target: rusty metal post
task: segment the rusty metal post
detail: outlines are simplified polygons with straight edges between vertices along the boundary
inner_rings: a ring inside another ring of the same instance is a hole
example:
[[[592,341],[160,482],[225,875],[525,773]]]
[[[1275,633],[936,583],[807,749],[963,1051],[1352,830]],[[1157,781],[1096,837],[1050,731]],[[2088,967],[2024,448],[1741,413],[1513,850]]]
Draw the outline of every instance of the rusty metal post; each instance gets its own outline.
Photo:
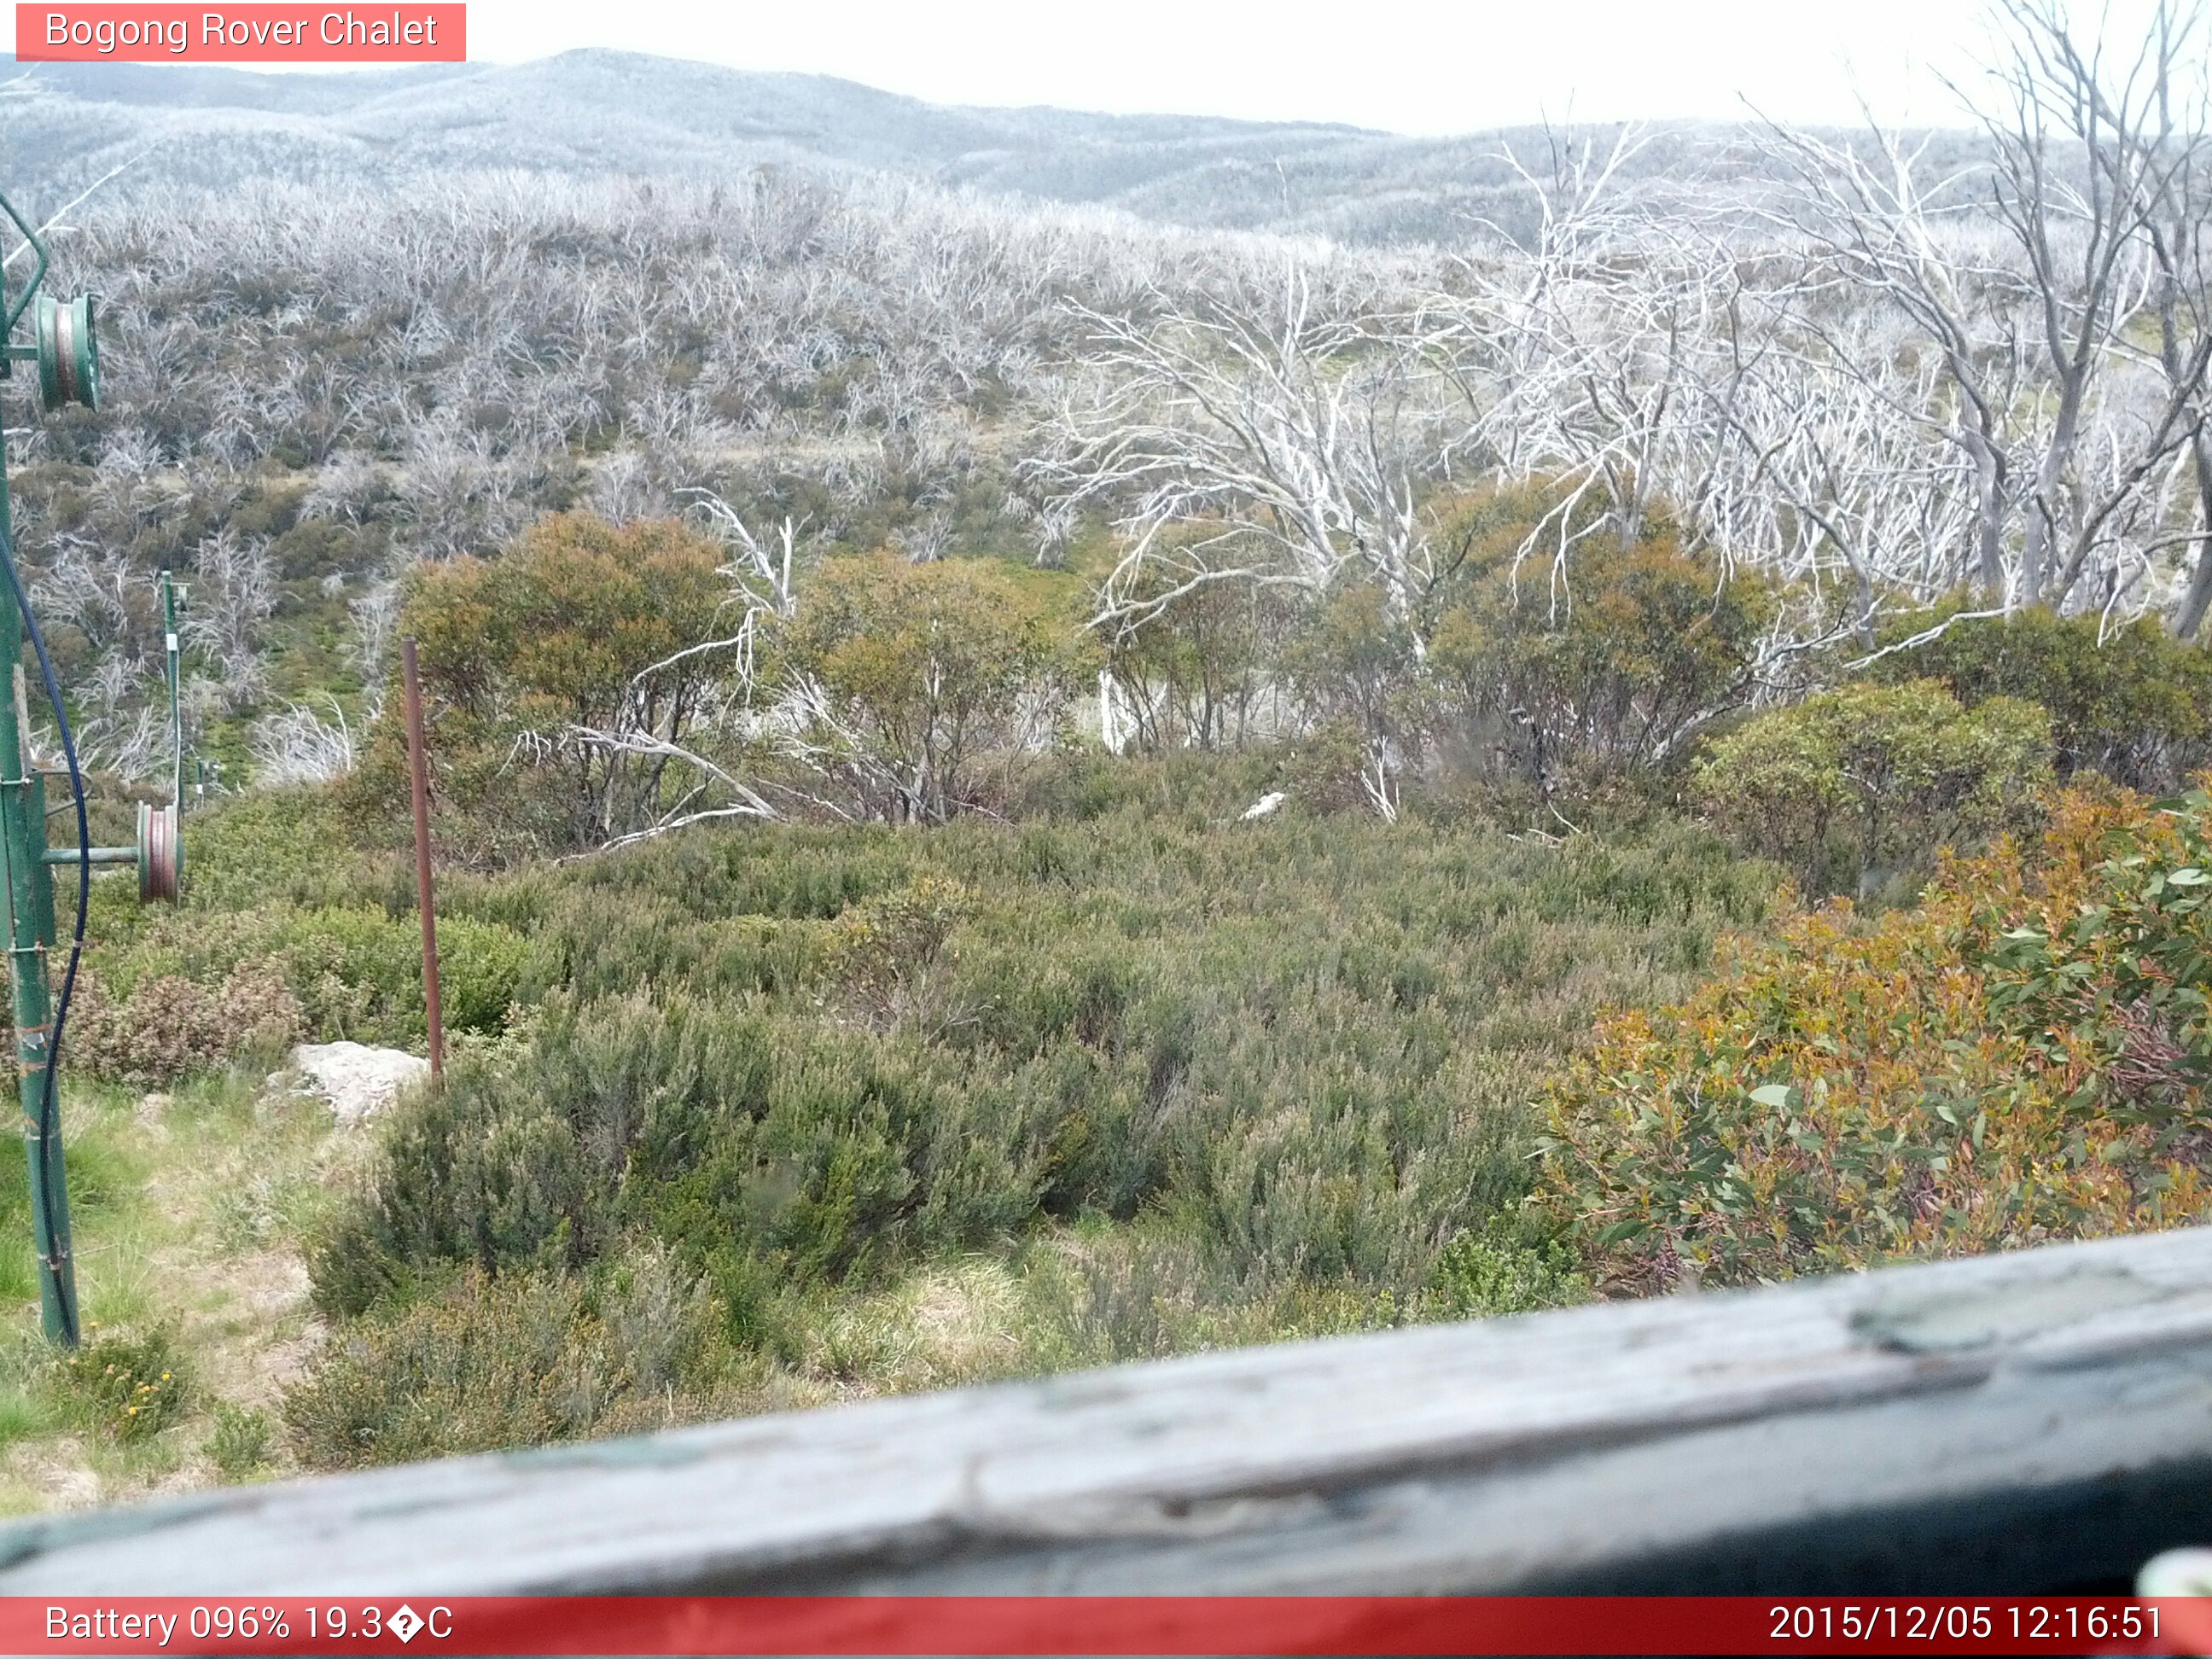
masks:
[[[433,1080],[442,1078],[444,1050],[432,878],[426,757],[416,640],[410,635],[401,641],[413,810],[418,900],[422,927],[423,969],[429,1057]]]

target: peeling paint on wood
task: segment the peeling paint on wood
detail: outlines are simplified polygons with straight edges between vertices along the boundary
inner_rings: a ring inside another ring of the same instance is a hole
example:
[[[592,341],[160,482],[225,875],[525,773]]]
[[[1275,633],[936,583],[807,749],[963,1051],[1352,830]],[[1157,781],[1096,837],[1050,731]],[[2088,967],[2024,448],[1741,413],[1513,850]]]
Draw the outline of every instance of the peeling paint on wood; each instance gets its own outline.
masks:
[[[137,1510],[27,1520],[0,1528],[0,1593],[327,1591],[333,1594],[782,1589],[934,1592],[1424,1592],[1553,1589],[2003,1590],[2123,1582],[2159,1549],[2212,1539],[2212,1231],[2195,1230],[1791,1285],[1230,1352],[1002,1387],[872,1402],[641,1437],[226,1492]]]

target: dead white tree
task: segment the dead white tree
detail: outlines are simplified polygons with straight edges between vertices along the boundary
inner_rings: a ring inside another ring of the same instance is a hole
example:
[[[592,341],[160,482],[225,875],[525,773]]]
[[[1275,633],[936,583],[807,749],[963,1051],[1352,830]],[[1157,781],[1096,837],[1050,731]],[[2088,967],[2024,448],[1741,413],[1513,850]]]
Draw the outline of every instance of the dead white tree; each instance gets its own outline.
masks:
[[[217,668],[224,700],[234,711],[251,708],[266,683],[267,667],[261,653],[264,631],[278,600],[276,571],[264,539],[241,537],[227,526],[201,543],[193,555],[198,577],[181,626],[185,644]]]
[[[1997,154],[1993,193],[1996,210],[2027,257],[2055,398],[2050,434],[2037,461],[2024,528],[2021,587],[2027,601],[2064,604],[2091,560],[2110,540],[2110,521],[2133,505],[2142,487],[2190,437],[2212,350],[2212,334],[2177,348],[2163,399],[2127,415],[2106,412],[2107,428],[2131,417],[2136,430],[2115,468],[2085,467],[2099,376],[2133,351],[2130,331],[2160,285],[2152,221],[2187,175],[2201,137],[2172,132],[2172,96],[2186,74],[2195,18],[2177,16],[2172,0],[2158,0],[2155,26],[2135,46],[2100,38],[2079,42],[2057,0],[2003,0],[2007,48],[1991,74],[2003,114],[1984,118]]]
[[[1443,568],[1420,508],[1474,438],[1458,385],[1398,318],[1338,302],[1296,266],[1260,301],[1209,296],[1188,304],[1154,293],[1148,318],[1083,311],[1090,379],[1058,411],[1056,451],[1030,466],[1055,489],[1050,512],[1067,519],[1095,501],[1108,507],[1126,539],[1126,550],[1099,592],[1095,625],[1116,629],[1139,625],[1210,583],[1246,583],[1322,595],[1349,568],[1377,584],[1396,617],[1410,618]]]
[[[2158,226],[2202,210],[2195,192],[2202,127],[2185,131],[2173,117],[2197,29],[2162,0],[2155,26],[2141,42],[2077,41],[2063,11],[2045,0],[2002,0],[2000,48],[1975,111],[1990,146],[1986,163],[1930,175],[1922,147],[1879,130],[1858,145],[1773,127],[1765,149],[1802,186],[1782,221],[1869,302],[1902,318],[1942,374],[1938,395],[1905,412],[1939,428],[1968,460],[1973,475],[1973,577],[1992,605],[2070,605],[2085,592],[2117,588],[2148,492],[2175,456],[2196,442],[2212,343],[2183,313],[2182,280],[2161,273]],[[2172,348],[2156,357],[2164,383],[2153,397],[2125,366],[2143,356],[2134,337],[2166,291],[2172,301]],[[1877,382],[1891,376],[1894,363],[1856,352],[1814,312],[1803,320],[1835,361]]]
[[[270,786],[331,782],[351,771],[356,758],[356,736],[336,698],[325,698],[331,716],[327,720],[307,705],[288,702],[281,711],[258,718],[248,731],[248,746],[254,761],[254,781]]]
[[[2142,228],[2152,264],[2149,308],[2157,320],[2157,364],[2169,394],[2186,397],[2191,409],[2185,455],[2195,500],[2172,545],[2185,549],[2187,575],[2172,619],[2174,631],[2185,640],[2197,638],[2212,600],[2212,421],[2206,410],[2205,343],[2212,329],[2212,82],[2204,71],[2212,51],[2203,9],[2160,3],[2152,16],[2150,109],[2137,125],[2136,143],[2148,152],[2148,162],[2137,169]],[[2077,52],[2068,49],[2057,60],[2065,78],[2094,93],[2099,79]],[[2119,188],[2130,170],[2122,167],[2113,185]]]
[[[749,779],[733,757],[752,750],[775,719],[756,708],[760,646],[765,628],[794,609],[793,568],[799,525],[787,517],[769,539],[757,536],[728,502],[710,491],[695,489],[684,492],[731,551],[720,571],[730,585],[720,609],[733,618],[727,632],[689,644],[636,672],[614,720],[601,727],[572,723],[556,732],[536,733],[530,741],[538,757],[596,756],[609,776],[601,800],[599,842],[610,848],[632,844],[702,822],[733,818],[773,819],[781,816],[757,779]]]
[[[398,580],[380,580],[348,604],[352,631],[347,654],[364,685],[365,717],[373,721],[380,711],[383,701],[386,670],[402,611],[402,588]]]
[[[1527,226],[1513,234],[1498,227],[1458,262],[1455,283],[1425,308],[1456,349],[1454,371],[1470,382],[1465,401],[1483,420],[1484,449],[1504,479],[1542,484],[1549,501],[1522,542],[1516,565],[1543,556],[1552,617],[1573,603],[1572,556],[1594,534],[1632,547],[1662,508],[1688,548],[1712,556],[1717,578],[1746,566],[1775,578],[1790,597],[1771,642],[1776,652],[1795,649],[1847,623],[1866,627],[1901,566],[1920,555],[1908,534],[1913,480],[1927,471],[1882,398],[1835,366],[1797,318],[1819,300],[1817,276],[1796,251],[1747,236],[1741,222],[1706,223],[1680,203],[1627,195],[1620,179],[1646,137],[1630,127],[1607,134],[1547,131],[1534,157],[1504,152],[1528,199]],[[1861,306],[1841,325],[1863,324]]]
[[[1481,415],[1497,469],[1509,479],[1549,479],[1559,501],[1522,552],[1551,541],[1556,597],[1577,533],[1609,526],[1623,545],[1633,544],[1670,472],[1669,454],[1698,399],[1692,392],[1727,283],[1721,270],[1676,227],[1623,199],[1619,177],[1648,138],[1632,125],[1602,137],[1547,130],[1541,156],[1528,161],[1509,146],[1500,153],[1533,209],[1534,228],[1517,237],[1492,224],[1486,245],[1458,261],[1458,289],[1430,302],[1455,347],[1454,370],[1471,385],[1465,402]],[[1597,518],[1580,511],[1593,493],[1606,507]]]

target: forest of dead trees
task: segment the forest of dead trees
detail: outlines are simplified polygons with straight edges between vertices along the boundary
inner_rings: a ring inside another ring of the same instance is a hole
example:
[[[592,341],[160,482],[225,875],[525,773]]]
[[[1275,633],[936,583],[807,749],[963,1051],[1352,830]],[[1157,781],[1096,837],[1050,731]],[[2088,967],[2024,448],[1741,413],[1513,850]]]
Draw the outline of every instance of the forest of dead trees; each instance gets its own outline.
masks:
[[[228,738],[234,778],[323,776],[350,763],[411,569],[496,549],[545,512],[581,507],[614,523],[684,514],[727,547],[734,639],[791,610],[822,555],[880,550],[917,564],[969,553],[1073,574],[1085,719],[1110,747],[1208,744],[1349,723],[1365,797],[1380,810],[1435,749],[1403,717],[1401,688],[1449,680],[1471,694],[1540,785],[1559,753],[1611,744],[1656,762],[1734,708],[1787,698],[1959,623],[2033,610],[2094,618],[2100,639],[2143,617],[2193,641],[2211,604],[2205,23],[2187,6],[2161,5],[2142,39],[2083,39],[2048,0],[2010,0],[1984,71],[1958,88],[1978,137],[1812,133],[1756,121],[1710,137],[1701,173],[1642,172],[1637,131],[1566,131],[1515,155],[1524,210],[1450,244],[1398,252],[1172,229],[876,179],[762,170],[709,185],[475,175],[400,194],[279,186],[173,198],[143,184],[58,228],[64,282],[103,295],[109,407],[21,434],[24,544],[70,660],[94,754],[128,775],[158,751],[150,571],[171,564],[187,575],[195,720]],[[1473,638],[1558,633],[1624,557],[1661,543],[1705,585],[1730,644],[1728,670],[1607,690],[1601,718],[1570,687],[1547,713]],[[763,688],[749,647],[714,698],[690,708],[739,747],[808,726],[848,753],[860,740],[803,674]],[[636,708],[608,710],[607,744],[677,744],[697,785],[676,798],[722,811],[750,790],[673,728],[640,728]],[[1298,648],[1330,608],[1363,647]],[[1484,627],[1450,624],[1474,581],[1492,592]]]

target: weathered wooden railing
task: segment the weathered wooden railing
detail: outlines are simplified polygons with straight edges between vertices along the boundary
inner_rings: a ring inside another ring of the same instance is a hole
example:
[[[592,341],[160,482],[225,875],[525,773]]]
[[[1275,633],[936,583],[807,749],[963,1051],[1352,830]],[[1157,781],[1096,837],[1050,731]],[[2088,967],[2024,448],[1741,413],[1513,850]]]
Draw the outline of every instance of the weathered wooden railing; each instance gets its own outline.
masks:
[[[1532,1589],[2027,1592],[2124,1585],[2144,1559],[2172,1545],[2212,1541],[2212,1230],[2196,1230],[1793,1285],[1212,1355],[1009,1386],[892,1400],[617,1441],[216,1492],[137,1509],[33,1519],[0,1529],[0,1592],[441,1593],[527,1591],[1364,1592]]]

